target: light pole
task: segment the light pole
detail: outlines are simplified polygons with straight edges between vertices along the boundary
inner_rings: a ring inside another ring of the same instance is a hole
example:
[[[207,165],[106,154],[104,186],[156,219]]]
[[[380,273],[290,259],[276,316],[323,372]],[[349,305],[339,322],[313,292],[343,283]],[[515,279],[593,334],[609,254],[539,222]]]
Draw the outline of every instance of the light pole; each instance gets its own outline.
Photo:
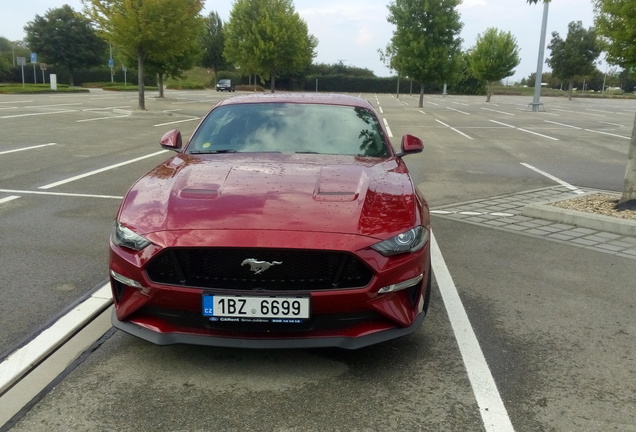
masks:
[[[536,77],[535,78],[535,82],[533,102],[531,103],[533,112],[538,112],[541,105],[540,100],[542,77],[542,70],[544,58],[545,44],[547,25],[548,16],[549,2],[545,0],[544,5],[542,24],[538,57]]]

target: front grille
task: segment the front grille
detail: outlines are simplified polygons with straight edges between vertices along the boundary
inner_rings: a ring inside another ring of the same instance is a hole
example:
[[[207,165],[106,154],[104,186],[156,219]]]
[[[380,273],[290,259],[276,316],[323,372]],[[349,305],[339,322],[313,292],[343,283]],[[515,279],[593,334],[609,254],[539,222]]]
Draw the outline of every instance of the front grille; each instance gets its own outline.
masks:
[[[309,291],[361,287],[365,286],[370,282],[373,275],[372,271],[358,259],[355,255],[339,251],[244,248],[170,248],[162,251],[149,262],[146,271],[149,278],[156,283],[192,287],[243,290],[268,290]],[[241,263],[250,258],[270,263],[281,262],[258,274],[250,270],[250,265]]]

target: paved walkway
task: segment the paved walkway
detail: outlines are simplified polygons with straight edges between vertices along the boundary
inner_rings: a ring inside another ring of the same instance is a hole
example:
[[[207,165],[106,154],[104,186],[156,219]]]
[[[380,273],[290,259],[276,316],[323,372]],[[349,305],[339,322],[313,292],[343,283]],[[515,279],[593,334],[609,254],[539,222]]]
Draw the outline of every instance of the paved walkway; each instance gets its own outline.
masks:
[[[431,214],[440,217],[517,233],[540,238],[628,258],[636,259],[636,237],[622,235],[564,224],[538,218],[523,216],[523,207],[529,204],[546,203],[551,201],[562,200],[578,196],[569,189],[563,186],[552,187],[493,197],[485,199],[453,204],[431,208]],[[592,189],[579,188],[585,192],[602,192]]]

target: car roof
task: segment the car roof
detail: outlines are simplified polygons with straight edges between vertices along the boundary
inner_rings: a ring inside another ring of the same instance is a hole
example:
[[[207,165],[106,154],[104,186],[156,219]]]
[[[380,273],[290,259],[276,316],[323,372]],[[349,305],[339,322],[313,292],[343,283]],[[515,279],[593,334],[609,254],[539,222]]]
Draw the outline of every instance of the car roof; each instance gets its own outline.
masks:
[[[336,94],[304,93],[259,93],[232,97],[221,101],[217,106],[225,105],[259,103],[287,103],[310,104],[338,105],[364,108],[374,110],[373,106],[365,99],[348,95]]]

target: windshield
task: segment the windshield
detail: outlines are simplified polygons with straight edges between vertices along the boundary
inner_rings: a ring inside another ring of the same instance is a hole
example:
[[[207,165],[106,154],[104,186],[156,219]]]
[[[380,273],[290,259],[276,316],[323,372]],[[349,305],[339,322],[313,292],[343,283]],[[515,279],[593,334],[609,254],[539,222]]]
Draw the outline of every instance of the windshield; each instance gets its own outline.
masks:
[[[314,104],[280,103],[252,103],[220,106],[208,115],[192,138],[187,153],[265,152],[337,154],[373,157],[390,157],[389,147],[376,117],[370,110],[357,107]]]

